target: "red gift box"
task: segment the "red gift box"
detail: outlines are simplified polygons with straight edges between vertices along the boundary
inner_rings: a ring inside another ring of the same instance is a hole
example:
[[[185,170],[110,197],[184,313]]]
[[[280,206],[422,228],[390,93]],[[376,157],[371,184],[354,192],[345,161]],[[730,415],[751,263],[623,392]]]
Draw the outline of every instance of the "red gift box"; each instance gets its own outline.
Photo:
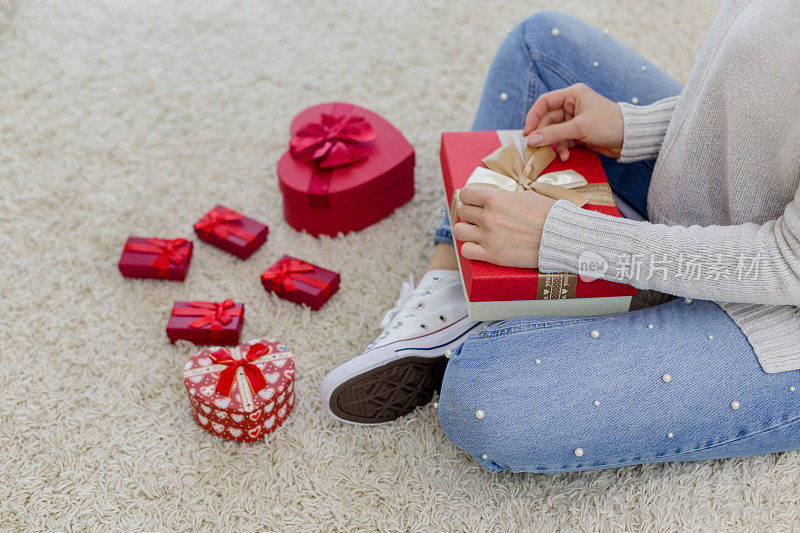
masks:
[[[492,320],[534,315],[590,316],[627,311],[636,288],[604,280],[585,280],[574,274],[542,274],[536,269],[524,269],[499,266],[480,261],[467,260],[460,253],[461,242],[457,240],[458,260],[471,320]],[[440,155],[447,201],[450,206],[454,190],[462,188],[476,168],[483,166],[482,160],[502,145],[497,131],[443,133]],[[565,163],[556,158],[543,170],[542,174],[571,169],[583,176],[591,187],[608,186],[604,171],[597,154],[584,148],[570,148],[570,157]],[[621,215],[614,205],[593,205],[589,203],[584,208],[615,216]]]
[[[222,205],[217,205],[194,225],[195,232],[203,240],[242,259],[246,259],[253,253],[267,240],[268,230],[267,226],[251,218],[242,215]]]
[[[192,258],[193,243],[183,238],[174,239],[146,238],[130,236],[126,243],[118,265],[119,269],[123,276],[135,278],[151,278],[184,281]]]
[[[414,192],[413,173],[415,158],[413,147],[393,125],[375,113],[364,108],[345,103],[325,103],[303,110],[292,122],[290,149],[279,160],[277,170],[280,187],[284,197],[284,214],[288,223],[298,231],[306,231],[312,235],[333,235],[360,230],[384,218],[413,197]]]
[[[250,443],[258,441],[281,425],[291,412],[294,405],[294,363],[292,355],[282,343],[269,339],[258,339],[229,350],[216,347],[203,349],[189,360],[184,368],[184,383],[186,387],[194,420],[208,432],[225,439]]]
[[[175,301],[166,330],[170,342],[174,344],[178,339],[184,339],[196,344],[234,345],[238,344],[244,320],[244,305],[228,299],[221,302],[195,301]]]
[[[317,310],[338,290],[341,276],[337,273],[286,255],[285,255],[261,275],[263,287],[269,292],[273,292],[282,298],[298,304],[306,304],[313,310]]]

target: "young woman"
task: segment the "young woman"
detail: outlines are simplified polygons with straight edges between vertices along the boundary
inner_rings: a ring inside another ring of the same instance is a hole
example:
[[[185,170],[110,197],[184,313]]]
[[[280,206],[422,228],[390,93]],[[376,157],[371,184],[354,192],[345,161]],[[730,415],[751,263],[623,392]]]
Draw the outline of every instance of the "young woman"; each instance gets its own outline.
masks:
[[[638,212],[642,221],[610,217],[532,193],[468,188],[461,192],[460,221],[453,229],[466,258],[551,272],[578,272],[579,255],[590,251],[609,266],[602,278],[682,296],[662,305],[626,313],[592,318],[532,317],[486,325],[468,322],[455,262],[451,229],[445,221],[436,231],[436,252],[419,286],[405,284],[399,300],[380,325],[385,329],[366,352],[332,371],[323,382],[320,395],[334,417],[365,425],[393,419],[428,401],[447,362],[438,407],[441,426],[449,439],[489,470],[552,472],[595,469],[650,462],[722,458],[800,449],[800,143],[800,71],[800,11],[792,0],[733,0],[723,3],[685,87],[606,34],[566,15],[547,12],[532,16],[510,32],[492,64],[473,129],[523,129],[531,146],[554,145],[563,160],[576,143],[603,153],[603,165],[615,195]]]

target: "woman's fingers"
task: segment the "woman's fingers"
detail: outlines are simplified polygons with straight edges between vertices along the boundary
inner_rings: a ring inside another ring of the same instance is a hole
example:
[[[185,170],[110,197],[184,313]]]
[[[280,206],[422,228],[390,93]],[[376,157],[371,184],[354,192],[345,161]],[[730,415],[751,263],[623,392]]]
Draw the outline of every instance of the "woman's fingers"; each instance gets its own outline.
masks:
[[[559,141],[555,147],[555,151],[561,161],[566,161],[569,156],[569,149],[565,141]]]
[[[483,241],[484,230],[475,225],[464,222],[457,222],[453,228],[453,234],[456,239],[463,242],[471,241],[479,243]]]
[[[483,208],[477,207],[473,205],[465,204],[459,207],[457,215],[463,221],[473,225],[479,225],[483,212]]]
[[[568,120],[567,116],[562,107],[558,109],[549,111],[540,119],[537,129],[547,126],[551,124],[558,123]]]
[[[540,120],[537,127],[537,130],[541,130],[546,127],[554,124],[558,124],[569,121],[573,119],[573,115],[567,112],[562,108],[548,111]],[[567,160],[569,156],[569,149],[576,144],[574,140],[560,140],[556,143],[555,150],[561,161]]]
[[[582,129],[581,118],[579,117],[568,121],[550,125],[534,131],[528,136],[528,144],[533,147],[546,146],[554,144],[560,141],[580,139]]]
[[[461,247],[461,253],[464,258],[471,260],[476,260],[487,261],[489,258],[487,251],[481,245],[474,242],[464,242]]]
[[[576,144],[574,140],[568,140],[564,141],[560,141],[556,144],[556,148],[555,150],[561,161],[565,161],[569,158],[570,148],[574,147]]]
[[[527,114],[526,121],[523,131],[523,135],[528,135],[535,130],[540,127],[539,123],[550,111],[554,110],[563,109],[570,114],[574,114],[574,97],[577,91],[577,84],[569,87],[548,92],[541,95],[536,101]]]
[[[486,200],[493,192],[493,190],[489,188],[476,186],[467,186],[460,190],[459,194],[459,198],[462,203],[475,206],[482,207],[486,204]]]

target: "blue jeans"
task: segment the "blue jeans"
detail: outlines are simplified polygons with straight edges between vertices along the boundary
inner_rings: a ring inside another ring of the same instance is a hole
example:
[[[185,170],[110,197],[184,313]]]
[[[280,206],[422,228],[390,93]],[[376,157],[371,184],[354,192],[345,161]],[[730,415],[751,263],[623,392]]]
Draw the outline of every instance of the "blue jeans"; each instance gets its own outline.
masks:
[[[679,299],[648,309],[600,317],[529,317],[501,322],[468,337],[449,360],[440,394],[439,421],[446,436],[488,471],[547,472],[589,470],[652,462],[706,460],[800,449],[800,371],[767,374],[762,370],[747,339],[727,314],[712,302]],[[615,101],[629,101],[635,96],[642,105],[680,92],[682,86],[642,57],[596,29],[564,14],[543,11],[525,20],[508,35],[493,62],[474,124],[474,129],[521,129],[528,109],[541,93],[581,81]],[[604,157],[603,164],[614,191],[644,216],[652,161],[625,165]],[[444,224],[436,231],[436,242],[452,242],[448,224]],[[553,27],[560,29],[557,37],[550,34]]]

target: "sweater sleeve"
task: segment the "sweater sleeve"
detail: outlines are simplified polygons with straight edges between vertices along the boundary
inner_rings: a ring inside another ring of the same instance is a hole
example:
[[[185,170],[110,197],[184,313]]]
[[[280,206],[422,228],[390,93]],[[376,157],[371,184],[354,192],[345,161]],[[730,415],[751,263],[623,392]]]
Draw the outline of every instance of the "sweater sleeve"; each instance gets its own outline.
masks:
[[[633,105],[625,102],[618,102],[622,114],[624,126],[623,144],[619,160],[623,164],[648,159],[655,159],[658,155],[679,96],[674,96],[657,101],[652,104],[644,106]]]
[[[545,221],[539,253],[539,267],[542,272],[590,273],[587,267],[590,263],[605,273],[592,276],[676,295],[725,302],[800,306],[800,190],[780,218],[761,225],[750,223],[731,226],[669,226],[614,217],[582,209],[562,199],[554,204]]]

